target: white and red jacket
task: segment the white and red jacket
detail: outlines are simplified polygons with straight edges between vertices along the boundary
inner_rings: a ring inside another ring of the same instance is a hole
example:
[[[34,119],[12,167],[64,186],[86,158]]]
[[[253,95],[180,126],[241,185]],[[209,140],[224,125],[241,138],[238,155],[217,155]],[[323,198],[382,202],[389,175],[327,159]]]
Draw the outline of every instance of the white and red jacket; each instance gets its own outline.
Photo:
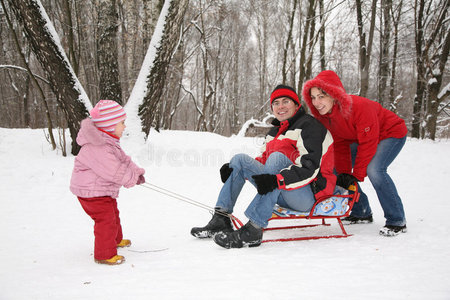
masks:
[[[306,185],[312,184],[312,189],[316,197],[333,194],[336,181],[336,177],[333,173],[334,164],[333,139],[329,131],[318,121],[311,116],[305,113],[304,108],[300,106],[295,115],[289,119],[280,123],[276,118],[272,123],[275,127],[270,130],[265,138],[265,142],[261,156],[254,158],[258,161],[264,164],[269,156],[275,152],[279,152],[283,154],[292,161],[292,165],[282,170],[277,175],[279,188],[288,190],[300,188]]]
[[[403,138],[407,133],[407,128],[404,121],[394,113],[384,108],[378,103],[363,97],[347,94],[337,74],[329,70],[320,72],[314,79],[308,81],[304,84],[302,92],[303,98],[309,107],[312,113],[331,133],[334,139],[336,171],[339,173],[344,173],[351,174],[361,182],[367,175],[367,167],[375,154],[379,141],[389,138]],[[320,88],[336,101],[330,113],[321,116],[312,103],[310,91],[314,87]],[[352,143],[358,143],[358,150],[354,166],[352,171],[350,147]]]

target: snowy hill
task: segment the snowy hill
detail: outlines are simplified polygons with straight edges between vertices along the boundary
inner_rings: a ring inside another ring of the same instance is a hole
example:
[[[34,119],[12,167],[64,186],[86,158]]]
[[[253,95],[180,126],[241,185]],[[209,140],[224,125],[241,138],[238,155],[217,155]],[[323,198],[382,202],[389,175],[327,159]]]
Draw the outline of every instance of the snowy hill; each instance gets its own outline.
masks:
[[[93,262],[93,222],[83,211],[75,196],[68,189],[74,156],[64,157],[49,147],[41,130],[0,128],[0,226],[2,241],[0,249],[0,299],[450,299],[450,287],[447,281],[450,276],[450,227],[447,222],[450,210],[449,191],[450,142],[408,140],[403,150],[389,170],[404,202],[409,232],[393,238],[380,237],[377,230],[384,225],[383,213],[370,183],[362,183],[374,210],[374,224],[345,226],[353,236],[348,238],[264,244],[260,247],[228,250],[221,248],[210,240],[198,240],[189,235],[190,227],[207,224],[211,216],[207,211],[139,186],[128,190],[122,189],[118,201],[125,238],[131,238],[133,245],[118,252],[126,257],[126,262],[119,266],[98,265]],[[147,181],[213,207],[221,185],[218,169],[236,153],[243,152],[255,156],[262,142],[261,138],[224,137],[209,133],[177,131],[152,132],[146,144],[133,143],[125,137],[122,142],[124,150],[147,171]],[[234,214],[245,222],[243,211],[255,193],[254,187],[245,186]],[[333,221],[332,227],[318,230],[332,232],[339,229]],[[301,234],[311,234],[309,228]]]

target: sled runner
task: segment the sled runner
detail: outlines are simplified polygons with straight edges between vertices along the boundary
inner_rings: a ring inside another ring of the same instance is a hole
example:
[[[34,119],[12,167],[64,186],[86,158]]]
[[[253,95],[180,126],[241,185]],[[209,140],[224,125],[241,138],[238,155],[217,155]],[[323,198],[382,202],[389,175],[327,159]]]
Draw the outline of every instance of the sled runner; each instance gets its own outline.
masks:
[[[330,226],[331,224],[325,222],[325,219],[336,219],[342,233],[333,235],[306,236],[282,238],[268,239],[263,240],[262,242],[280,242],[315,239],[330,238],[344,238],[352,235],[346,232],[341,220],[341,218],[348,216],[353,206],[359,199],[359,193],[356,186],[352,186],[347,190],[338,186],[336,193],[330,196],[324,196],[317,200],[313,206],[310,212],[300,212],[275,205],[272,216],[269,220],[269,222],[285,220],[308,219],[309,220],[320,219],[321,223],[317,224],[313,224],[286,226],[269,226],[263,230],[266,231],[282,230],[304,228],[322,226]],[[233,222],[237,229],[242,226],[242,222],[236,218]]]
[[[359,199],[359,193],[356,185],[351,185],[348,190],[337,186],[335,194],[322,197],[315,202],[310,212],[300,212],[285,208],[275,205],[272,216],[268,221],[294,220],[299,219],[308,219],[306,220],[320,219],[323,221],[319,224],[313,224],[275,227],[269,227],[264,229],[264,231],[291,229],[324,226],[330,226],[330,224],[326,223],[324,219],[336,219],[343,234],[332,235],[308,236],[287,238],[269,239],[264,240],[261,242],[279,242],[328,238],[341,238],[351,236],[351,234],[347,234],[342,223],[341,218],[346,217],[350,214],[353,206]],[[148,183],[141,184],[141,186],[158,192],[190,204],[207,210],[213,213],[214,208],[161,187]],[[237,230],[244,225],[238,218],[230,214],[229,217]]]

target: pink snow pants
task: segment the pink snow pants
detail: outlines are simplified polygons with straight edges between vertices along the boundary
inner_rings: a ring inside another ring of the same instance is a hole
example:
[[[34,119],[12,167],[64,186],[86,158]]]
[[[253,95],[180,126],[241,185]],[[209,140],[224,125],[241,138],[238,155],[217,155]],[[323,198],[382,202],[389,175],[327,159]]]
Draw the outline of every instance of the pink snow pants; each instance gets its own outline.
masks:
[[[78,197],[79,200],[84,210],[95,222],[94,229],[95,240],[94,257],[95,259],[100,260],[108,259],[116,255],[117,255],[117,245],[123,238],[118,209],[116,199],[107,196],[103,197],[84,198]]]

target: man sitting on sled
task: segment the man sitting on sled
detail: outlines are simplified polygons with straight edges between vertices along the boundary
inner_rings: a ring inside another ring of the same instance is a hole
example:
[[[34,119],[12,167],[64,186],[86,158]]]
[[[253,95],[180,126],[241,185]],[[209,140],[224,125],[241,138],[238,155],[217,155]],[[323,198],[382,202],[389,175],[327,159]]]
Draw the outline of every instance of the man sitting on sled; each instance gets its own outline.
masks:
[[[333,173],[334,164],[333,143],[332,136],[324,126],[314,118],[305,112],[294,89],[288,86],[278,85],[271,94],[270,100],[271,108],[276,119],[272,122],[274,126],[267,134],[263,148],[264,152],[258,157],[254,159],[245,154],[236,154],[229,163],[223,165],[220,170],[221,179],[224,183],[217,200],[213,217],[205,227],[196,227],[191,230],[192,235],[199,238],[207,238],[212,237],[217,244],[226,248],[240,248],[244,246],[255,247],[261,244],[263,233],[263,228],[267,227],[273,208],[275,204],[298,211],[305,212],[310,211],[317,198],[323,195],[333,194],[337,177]],[[229,216],[232,212],[246,179],[257,188],[258,193],[245,211],[245,215],[249,219],[248,223],[234,232]]]

